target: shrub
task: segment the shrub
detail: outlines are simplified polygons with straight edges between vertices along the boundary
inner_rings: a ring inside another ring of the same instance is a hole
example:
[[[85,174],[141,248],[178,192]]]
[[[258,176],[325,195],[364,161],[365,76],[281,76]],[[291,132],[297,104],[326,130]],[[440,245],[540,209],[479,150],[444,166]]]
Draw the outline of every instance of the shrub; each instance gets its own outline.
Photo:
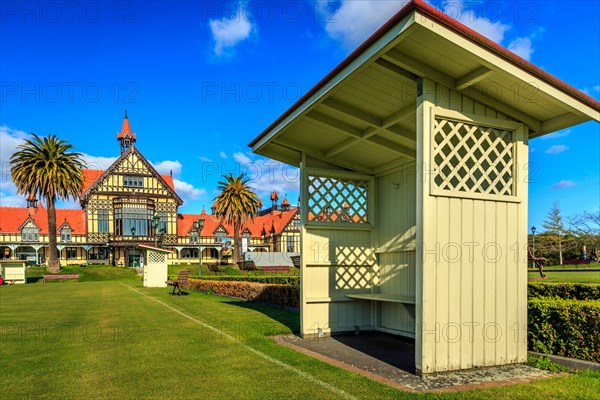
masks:
[[[528,301],[528,343],[529,349],[538,352],[576,358],[584,360],[600,362],[600,302],[595,300],[569,300],[549,298],[533,298]]]
[[[202,276],[202,280],[234,281],[243,282],[251,282],[269,284],[290,285],[295,286],[299,286],[299,276]]]
[[[192,279],[189,282],[190,288],[201,292],[262,302],[275,305],[299,308],[299,287],[290,285],[271,284],[252,282],[241,282],[212,279],[203,279],[198,280]]]
[[[600,300],[600,284],[565,283],[556,283],[530,282],[528,285],[528,297],[530,298],[551,297],[564,299],[583,300]]]

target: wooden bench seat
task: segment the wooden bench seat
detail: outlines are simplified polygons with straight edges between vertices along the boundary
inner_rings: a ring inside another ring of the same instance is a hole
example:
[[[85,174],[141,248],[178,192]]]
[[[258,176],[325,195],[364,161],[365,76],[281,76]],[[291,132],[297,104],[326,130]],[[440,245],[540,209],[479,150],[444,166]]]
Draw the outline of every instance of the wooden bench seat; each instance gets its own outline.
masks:
[[[78,274],[45,274],[47,275],[43,275],[42,283],[44,283],[49,280],[55,280],[59,281],[66,280],[78,280],[80,275]]]
[[[240,261],[238,263],[237,261],[238,268],[242,271],[246,271],[248,274],[248,271],[256,271],[258,270],[254,262],[255,261]]]
[[[365,294],[347,294],[346,297],[353,299],[386,302],[390,302],[415,305],[415,297],[411,296],[406,296],[386,294],[376,293],[367,293]]]
[[[219,267],[219,263],[207,263],[207,266],[210,273],[217,274],[221,274],[222,272]]]
[[[289,275],[290,271],[290,267],[288,266],[264,266],[262,269],[263,273],[272,272],[287,272]]]
[[[181,288],[186,285],[188,284],[190,271],[188,270],[184,270],[186,271],[180,271],[176,280],[168,280],[167,279],[166,284],[173,287],[172,295],[175,294],[175,290],[178,290],[178,295],[180,296],[182,295]]]
[[[563,265],[589,265],[591,262],[591,260],[585,260],[575,259],[573,260],[563,260]]]

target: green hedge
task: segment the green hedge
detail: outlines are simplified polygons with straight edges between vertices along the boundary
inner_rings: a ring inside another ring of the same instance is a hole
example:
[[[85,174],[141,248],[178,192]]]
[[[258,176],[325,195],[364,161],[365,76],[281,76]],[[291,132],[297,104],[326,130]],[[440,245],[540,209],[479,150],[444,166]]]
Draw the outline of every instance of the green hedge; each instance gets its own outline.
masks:
[[[528,296],[530,299],[544,297],[579,300],[600,300],[600,284],[563,283],[530,282],[528,285]]]
[[[267,284],[273,284],[286,285],[299,286],[299,276],[256,276],[249,275],[245,276],[203,276],[198,279],[207,280],[228,281],[251,282]]]
[[[284,306],[298,308],[299,306],[299,287],[290,285],[280,284],[271,284],[252,282],[231,281],[212,279],[203,279],[190,279],[189,284],[190,289],[206,293],[238,298],[267,303],[284,307]]]
[[[570,300],[551,298],[533,298],[528,300],[528,349],[538,352],[592,361],[600,362],[600,301],[594,300]]]

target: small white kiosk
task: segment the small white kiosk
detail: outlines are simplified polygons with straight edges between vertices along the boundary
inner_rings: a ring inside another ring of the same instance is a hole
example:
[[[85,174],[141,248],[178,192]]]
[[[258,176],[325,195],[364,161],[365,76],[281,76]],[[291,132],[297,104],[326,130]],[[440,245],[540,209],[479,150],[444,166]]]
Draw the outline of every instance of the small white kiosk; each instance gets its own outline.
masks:
[[[136,247],[143,253],[143,287],[167,287],[166,282],[168,278],[168,265],[167,267],[168,254],[174,252],[169,250],[141,244]]]
[[[20,261],[12,260],[10,261],[0,261],[0,275],[2,278],[2,280],[8,284],[25,284],[27,280],[26,273],[26,261]]]

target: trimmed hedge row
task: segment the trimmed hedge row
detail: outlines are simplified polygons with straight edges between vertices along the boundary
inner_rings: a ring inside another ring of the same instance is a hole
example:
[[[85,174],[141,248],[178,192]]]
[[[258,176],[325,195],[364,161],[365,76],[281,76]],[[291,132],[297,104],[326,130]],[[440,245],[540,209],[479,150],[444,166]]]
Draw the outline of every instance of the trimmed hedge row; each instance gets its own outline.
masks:
[[[246,276],[242,276],[239,275],[235,276],[202,276],[201,280],[229,281],[250,282],[268,284],[290,285],[295,286],[299,286],[299,276],[252,276],[250,275]]]
[[[530,282],[528,285],[528,299],[544,297],[579,300],[600,300],[600,284],[565,283],[556,283]]]
[[[591,361],[600,362],[600,302],[595,300],[577,300],[549,298],[533,298],[528,300],[528,349],[538,352],[576,358]]]
[[[192,279],[189,280],[189,288],[201,292],[256,301],[270,304],[295,308],[299,308],[299,286],[275,284],[269,284],[253,282],[240,282],[202,278],[198,280]]]

